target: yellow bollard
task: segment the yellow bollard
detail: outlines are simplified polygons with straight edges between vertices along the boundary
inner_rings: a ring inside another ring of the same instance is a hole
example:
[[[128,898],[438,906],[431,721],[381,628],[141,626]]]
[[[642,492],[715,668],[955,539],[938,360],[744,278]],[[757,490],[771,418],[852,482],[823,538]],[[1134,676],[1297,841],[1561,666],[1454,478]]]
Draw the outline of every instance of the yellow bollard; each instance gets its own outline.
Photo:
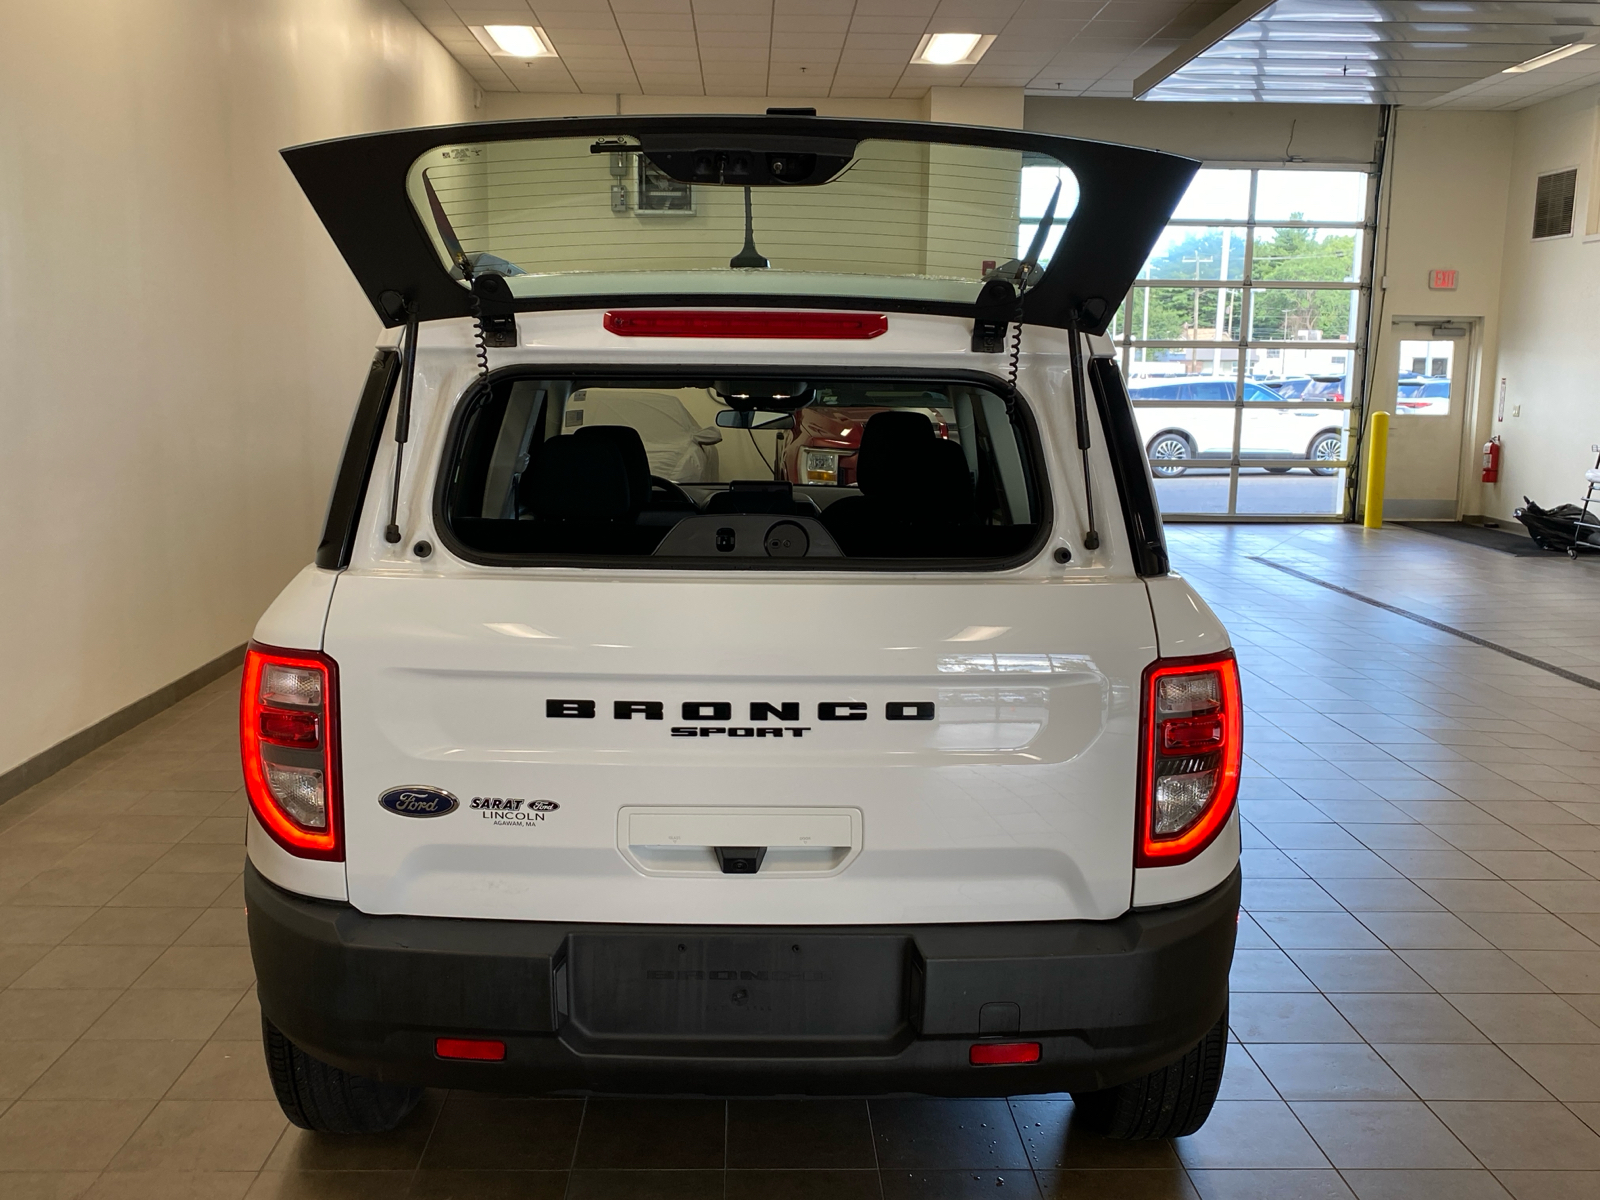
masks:
[[[1366,442],[1366,460],[1364,524],[1366,528],[1376,529],[1382,527],[1387,449],[1387,442],[1390,414],[1383,411],[1374,411],[1370,417]]]

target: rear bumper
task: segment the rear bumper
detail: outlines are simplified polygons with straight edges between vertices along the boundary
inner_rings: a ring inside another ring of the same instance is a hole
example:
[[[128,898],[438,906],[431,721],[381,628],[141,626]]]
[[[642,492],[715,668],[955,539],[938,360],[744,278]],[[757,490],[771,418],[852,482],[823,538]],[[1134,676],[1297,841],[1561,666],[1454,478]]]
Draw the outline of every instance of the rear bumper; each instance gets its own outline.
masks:
[[[1183,1055],[1213,1025],[1225,1008],[1240,894],[1240,873],[1195,901],[1098,922],[792,928],[627,926],[380,916],[282,891],[247,865],[245,883],[250,938],[263,1013],[292,1040],[320,1059],[370,1077],[404,1083],[488,1091],[988,1095],[1093,1090],[1138,1077]],[[970,1066],[969,1047],[983,1037],[1041,1042],[1041,1060],[1026,1066]],[[441,1061],[433,1051],[438,1037],[496,1038],[507,1044],[503,1063]]]

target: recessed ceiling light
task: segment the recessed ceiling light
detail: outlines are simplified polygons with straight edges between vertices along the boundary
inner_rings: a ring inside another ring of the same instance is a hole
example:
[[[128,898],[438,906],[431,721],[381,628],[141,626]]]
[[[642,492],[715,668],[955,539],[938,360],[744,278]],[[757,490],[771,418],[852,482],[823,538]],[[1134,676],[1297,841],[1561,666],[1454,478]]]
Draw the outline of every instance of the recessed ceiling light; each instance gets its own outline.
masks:
[[[555,50],[542,28],[526,25],[498,25],[468,26],[476,39],[491,55],[525,60],[547,57],[557,57]]]
[[[953,65],[971,65],[977,63],[995,39],[995,34],[984,34],[944,32],[923,35],[911,62],[922,64],[942,66]]]
[[[1501,73],[1525,73],[1545,66],[1594,47],[1591,43],[1572,43],[1536,56],[1518,64],[1504,69]]]

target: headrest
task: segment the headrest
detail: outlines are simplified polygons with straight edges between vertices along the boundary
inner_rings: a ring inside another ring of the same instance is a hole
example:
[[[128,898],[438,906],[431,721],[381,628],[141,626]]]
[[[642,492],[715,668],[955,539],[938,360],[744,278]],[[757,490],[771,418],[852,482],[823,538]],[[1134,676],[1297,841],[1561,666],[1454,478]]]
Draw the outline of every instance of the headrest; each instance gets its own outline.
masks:
[[[641,507],[633,502],[627,466],[613,439],[560,436],[545,442],[523,477],[521,497],[524,507],[540,520],[618,520],[630,517]]]
[[[864,495],[889,497],[908,493],[919,484],[936,438],[932,424],[924,414],[907,411],[884,411],[871,416],[863,430],[857,461],[857,484]]]
[[[638,513],[648,506],[651,493],[651,471],[647,452],[641,436],[635,428],[625,425],[585,425],[577,429],[573,435],[582,441],[602,441],[612,446],[620,456],[627,473],[631,496],[633,511]]]
[[[975,502],[973,481],[965,454],[959,444],[943,439],[936,439],[929,451],[928,466],[923,485],[930,516],[941,520],[962,521],[971,515]]]

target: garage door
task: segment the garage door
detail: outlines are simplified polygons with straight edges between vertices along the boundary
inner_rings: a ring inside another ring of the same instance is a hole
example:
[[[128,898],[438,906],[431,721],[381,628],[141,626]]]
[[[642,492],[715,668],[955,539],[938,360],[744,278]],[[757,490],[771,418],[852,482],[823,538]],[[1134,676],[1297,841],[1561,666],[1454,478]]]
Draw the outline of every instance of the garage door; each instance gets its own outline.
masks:
[[[1168,517],[1343,518],[1350,502],[1345,480],[1352,446],[1359,433],[1373,187],[1366,171],[1303,169],[1204,169],[1199,172],[1128,296],[1113,325],[1164,512]]]

